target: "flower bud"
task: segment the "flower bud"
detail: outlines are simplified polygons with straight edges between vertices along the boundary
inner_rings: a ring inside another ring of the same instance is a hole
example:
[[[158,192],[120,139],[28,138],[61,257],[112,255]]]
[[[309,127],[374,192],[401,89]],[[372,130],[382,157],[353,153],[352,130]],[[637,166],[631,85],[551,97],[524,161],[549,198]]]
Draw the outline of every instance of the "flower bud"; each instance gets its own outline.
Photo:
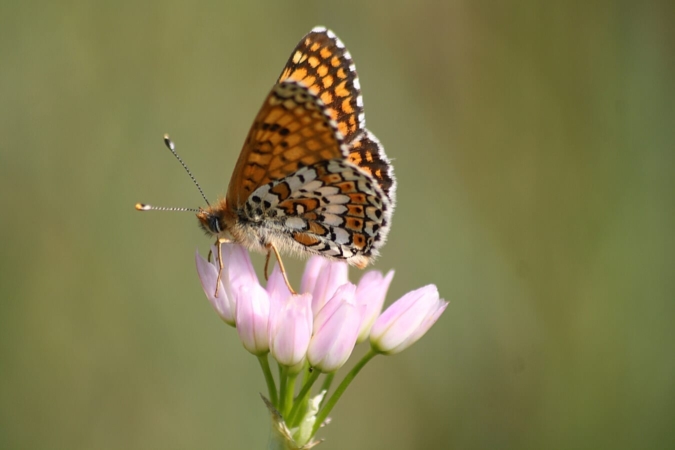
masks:
[[[313,321],[311,306],[311,294],[291,295],[277,266],[274,270],[268,282],[268,290],[270,302],[269,337],[269,345],[271,353],[278,363],[288,367],[296,366],[304,361],[312,333]]]
[[[202,287],[207,298],[223,321],[232,326],[235,326],[235,300],[230,289],[226,290],[223,281],[230,281],[226,278],[221,278],[218,287],[218,297],[215,297],[216,285],[219,269],[217,262],[209,262],[203,258],[196,251],[195,259],[198,272]]]
[[[346,284],[337,289],[334,295],[317,314],[314,321],[314,334],[311,339],[307,354],[310,365],[323,372],[333,372],[340,368],[347,360],[352,352],[358,336],[361,320],[360,314],[354,303],[355,286],[351,284]]]
[[[263,355],[269,351],[269,345],[268,330],[270,305],[267,292],[258,284],[251,284],[249,285],[243,285],[237,290],[235,290],[235,296],[237,300],[236,311],[236,325],[237,331],[244,346],[248,351],[256,355]]]
[[[337,261],[331,261],[319,256],[314,256],[308,261],[306,270],[303,276],[301,287],[301,293],[312,293],[312,309],[315,316],[323,307],[328,300],[332,298],[338,288],[348,282],[348,267],[345,262]]]
[[[378,352],[388,354],[395,354],[407,348],[423,336],[437,320],[448,305],[447,301],[440,299],[436,286],[428,285],[413,291],[409,292],[393,304],[375,321],[370,334],[371,347]]]
[[[388,289],[394,275],[393,269],[384,278],[381,272],[377,271],[370,271],[363,275],[356,288],[356,304],[361,315],[361,323],[357,343],[363,342],[369,335],[372,326],[382,309]]]

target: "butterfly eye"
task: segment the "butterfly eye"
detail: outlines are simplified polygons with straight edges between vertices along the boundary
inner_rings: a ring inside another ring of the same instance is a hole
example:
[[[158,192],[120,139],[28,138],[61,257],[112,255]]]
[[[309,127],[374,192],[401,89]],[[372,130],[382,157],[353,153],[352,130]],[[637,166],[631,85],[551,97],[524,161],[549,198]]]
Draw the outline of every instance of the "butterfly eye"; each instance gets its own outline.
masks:
[[[216,234],[218,234],[222,231],[220,227],[219,217],[216,215],[210,215],[209,220],[209,227],[212,232]]]

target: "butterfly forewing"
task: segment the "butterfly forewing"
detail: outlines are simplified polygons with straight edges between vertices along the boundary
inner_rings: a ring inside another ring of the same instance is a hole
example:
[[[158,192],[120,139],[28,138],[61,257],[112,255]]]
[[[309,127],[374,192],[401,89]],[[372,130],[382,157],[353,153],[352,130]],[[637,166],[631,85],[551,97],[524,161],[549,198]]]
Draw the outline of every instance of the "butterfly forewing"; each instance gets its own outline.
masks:
[[[360,84],[352,57],[338,37],[330,31],[318,26],[305,36],[296,47],[278,81],[293,80],[305,86],[322,100],[330,117],[336,121],[338,129],[342,135],[350,153],[349,159],[373,176],[389,199],[393,203],[395,199],[395,180],[392,167],[380,143],[371,132],[366,129],[363,101],[360,89]]]
[[[330,31],[318,26],[304,37],[296,47],[280,76],[278,81],[293,80],[305,86],[314,94],[321,99],[332,119],[338,123],[338,129],[347,144],[365,125],[363,110],[363,105],[358,78],[350,53],[345,49],[344,44]]]
[[[256,118],[243,147],[230,182],[227,198],[228,204],[234,208],[241,207],[253,191],[271,181],[280,180],[301,168],[312,165],[318,161],[344,157],[347,153],[339,132],[336,131],[336,125],[326,113],[321,101],[301,85],[291,81],[277,83],[269,94]]]

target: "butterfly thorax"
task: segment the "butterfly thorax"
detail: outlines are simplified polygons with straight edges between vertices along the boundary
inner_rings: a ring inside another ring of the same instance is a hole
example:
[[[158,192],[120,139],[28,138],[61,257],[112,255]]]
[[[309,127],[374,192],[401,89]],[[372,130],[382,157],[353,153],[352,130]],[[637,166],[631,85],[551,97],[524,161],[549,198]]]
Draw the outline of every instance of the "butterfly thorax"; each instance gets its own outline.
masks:
[[[275,227],[270,227],[265,214],[258,208],[231,208],[229,203],[225,199],[221,199],[216,205],[203,208],[196,214],[201,228],[208,234],[218,238],[223,238],[241,245],[251,250],[265,253],[269,252],[269,244],[275,245],[279,248],[287,248],[283,234]]]

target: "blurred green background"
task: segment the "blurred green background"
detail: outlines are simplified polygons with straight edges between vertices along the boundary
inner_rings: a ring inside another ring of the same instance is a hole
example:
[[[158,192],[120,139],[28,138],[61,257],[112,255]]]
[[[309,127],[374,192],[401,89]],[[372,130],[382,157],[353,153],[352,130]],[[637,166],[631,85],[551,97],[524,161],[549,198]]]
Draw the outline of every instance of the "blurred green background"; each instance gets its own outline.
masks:
[[[135,202],[197,207],[203,203],[191,182],[160,141],[168,131],[211,199],[224,194],[236,158],[255,114],[298,40],[315,25],[327,25],[341,37],[354,57],[363,88],[368,124],[393,158],[399,182],[398,205],[390,238],[376,269],[397,269],[388,302],[421,285],[434,282],[451,306],[428,335],[401,355],[377,358],[362,372],[332,414],[333,423],[321,431],[322,449],[663,448],[675,445],[675,242],[675,95],[675,8],[673,2],[497,2],[483,1],[357,2],[23,2],[2,0],[0,7],[0,449],[26,449],[254,449],[265,448],[269,429],[267,413],[257,394],[266,389],[256,359],[243,350],[234,331],[221,323],[202,293],[194,265],[195,248],[205,255],[209,244],[190,213],[135,213]],[[286,257],[293,280],[300,276],[302,263]]]

